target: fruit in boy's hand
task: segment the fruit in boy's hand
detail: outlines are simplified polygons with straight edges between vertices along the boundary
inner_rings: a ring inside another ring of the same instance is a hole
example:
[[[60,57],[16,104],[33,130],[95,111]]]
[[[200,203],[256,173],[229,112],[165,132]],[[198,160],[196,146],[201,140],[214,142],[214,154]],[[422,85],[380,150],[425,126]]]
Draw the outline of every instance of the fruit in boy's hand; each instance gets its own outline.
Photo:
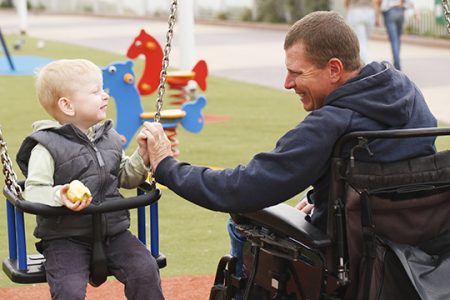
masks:
[[[80,201],[87,200],[92,196],[90,191],[83,183],[78,180],[74,180],[69,184],[69,188],[67,192],[67,196],[70,201],[75,202]]]

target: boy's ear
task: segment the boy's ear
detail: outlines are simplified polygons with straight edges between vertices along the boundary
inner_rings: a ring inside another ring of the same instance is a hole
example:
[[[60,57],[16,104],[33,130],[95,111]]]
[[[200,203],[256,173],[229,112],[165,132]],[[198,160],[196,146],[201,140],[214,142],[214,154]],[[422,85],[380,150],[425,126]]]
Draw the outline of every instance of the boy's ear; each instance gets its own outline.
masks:
[[[75,111],[72,103],[70,99],[66,97],[62,97],[58,99],[57,103],[59,108],[63,114],[73,117],[75,115]]]

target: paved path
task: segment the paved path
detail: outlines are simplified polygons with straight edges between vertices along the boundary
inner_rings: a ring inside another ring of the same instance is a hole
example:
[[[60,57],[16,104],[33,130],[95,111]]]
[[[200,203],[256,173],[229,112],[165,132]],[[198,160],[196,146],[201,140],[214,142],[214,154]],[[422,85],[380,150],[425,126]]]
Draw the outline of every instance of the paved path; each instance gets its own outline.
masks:
[[[282,48],[286,27],[280,26],[275,26],[270,29],[208,24],[197,24],[195,29],[196,57],[207,61],[211,75],[282,89],[285,74],[284,63],[284,52]],[[164,44],[167,21],[71,15],[30,14],[28,35],[43,39],[56,40],[113,52],[125,55],[127,48],[142,27]],[[405,73],[411,77],[421,89],[424,94],[431,109],[439,120],[450,124],[450,91],[450,43],[445,47],[440,47],[410,44],[405,42],[402,46],[402,63]],[[369,43],[370,58],[374,60],[391,60],[390,46],[387,40],[373,39]],[[0,26],[5,33],[18,33],[18,19],[14,11],[0,11]],[[174,44],[171,55],[171,66],[177,67],[179,63],[179,50],[177,36],[180,32],[180,28],[175,27],[175,33]]]

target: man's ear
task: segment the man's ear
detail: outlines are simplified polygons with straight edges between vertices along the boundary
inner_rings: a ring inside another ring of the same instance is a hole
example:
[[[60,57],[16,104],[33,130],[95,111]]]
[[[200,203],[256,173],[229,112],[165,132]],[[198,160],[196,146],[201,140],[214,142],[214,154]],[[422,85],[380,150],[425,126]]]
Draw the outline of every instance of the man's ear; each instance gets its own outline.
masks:
[[[330,78],[333,83],[339,82],[340,81],[342,77],[344,72],[344,68],[343,64],[340,59],[336,58],[331,58],[328,62],[329,72]]]
[[[66,97],[62,97],[60,98],[59,98],[57,103],[59,108],[64,115],[72,117],[75,115],[75,111],[72,103],[70,99]]]

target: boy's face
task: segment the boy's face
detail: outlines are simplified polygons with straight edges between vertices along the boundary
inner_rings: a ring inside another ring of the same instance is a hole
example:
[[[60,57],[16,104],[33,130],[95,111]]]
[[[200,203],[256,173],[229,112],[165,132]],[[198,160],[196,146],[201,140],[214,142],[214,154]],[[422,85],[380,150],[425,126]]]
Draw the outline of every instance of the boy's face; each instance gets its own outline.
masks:
[[[97,72],[90,72],[73,82],[74,86],[72,95],[68,97],[71,101],[75,114],[73,123],[82,129],[87,129],[106,118],[106,112],[108,104],[109,96],[103,89],[103,82],[100,70]]]

